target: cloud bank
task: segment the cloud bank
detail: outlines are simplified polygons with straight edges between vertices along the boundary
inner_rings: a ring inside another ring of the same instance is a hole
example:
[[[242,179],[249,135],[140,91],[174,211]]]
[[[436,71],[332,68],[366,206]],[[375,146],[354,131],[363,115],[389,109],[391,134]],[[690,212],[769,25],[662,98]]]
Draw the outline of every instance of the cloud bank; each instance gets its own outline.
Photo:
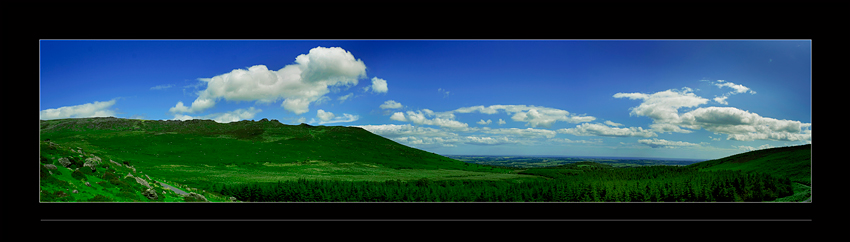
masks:
[[[48,109],[40,111],[39,119],[44,120],[70,118],[101,117],[115,116],[116,111],[108,109],[116,103],[116,99],[111,99],[113,100],[103,102],[97,101],[90,103],[72,106],[68,106],[52,109]]]
[[[270,70],[264,65],[257,65],[244,69],[235,69],[230,72],[210,78],[204,78],[198,79],[206,84],[206,89],[198,92],[199,97],[188,108],[181,102],[169,110],[173,113],[194,113],[203,111],[214,106],[217,99],[224,99],[230,101],[255,101],[259,103],[272,103],[282,99],[281,107],[296,114],[308,113],[310,104],[319,100],[326,94],[330,92],[329,87],[345,87],[357,85],[360,78],[365,77],[366,66],[361,60],[357,59],[349,52],[337,47],[317,47],[310,50],[308,54],[299,55],[295,59],[295,64],[290,64],[276,71]]]

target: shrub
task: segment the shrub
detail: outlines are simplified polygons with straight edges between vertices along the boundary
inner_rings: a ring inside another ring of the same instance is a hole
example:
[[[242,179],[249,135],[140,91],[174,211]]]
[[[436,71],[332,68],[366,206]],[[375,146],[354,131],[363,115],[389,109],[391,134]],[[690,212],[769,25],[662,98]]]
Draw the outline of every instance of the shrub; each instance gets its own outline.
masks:
[[[111,202],[112,200],[111,198],[98,194],[93,198],[88,200],[88,201],[93,202]]]
[[[78,180],[82,180],[85,179],[85,175],[79,170],[75,170],[71,175],[72,177]]]
[[[109,171],[108,171],[104,173],[104,174],[101,178],[105,180],[118,179],[118,176],[113,173]]]
[[[41,163],[44,164],[52,164],[53,162],[49,159],[41,155],[40,154],[40,158],[39,158]]]

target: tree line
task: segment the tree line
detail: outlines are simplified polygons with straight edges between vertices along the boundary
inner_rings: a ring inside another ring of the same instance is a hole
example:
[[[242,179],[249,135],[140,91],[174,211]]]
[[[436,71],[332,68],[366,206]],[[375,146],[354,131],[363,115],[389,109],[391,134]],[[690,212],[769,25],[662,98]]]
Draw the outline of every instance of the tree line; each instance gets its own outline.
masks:
[[[684,202],[713,202],[768,201],[793,194],[790,180],[786,178],[777,178],[766,174],[731,171],[701,172],[689,168],[657,166],[622,169],[590,170],[578,173],[547,174],[551,179],[519,182],[513,181],[480,181],[448,180],[432,181],[425,178],[413,181],[388,180],[383,182],[363,181],[309,180],[281,181],[274,183],[261,183],[218,185],[212,189],[224,195],[234,197],[242,201],[269,202],[477,202]],[[547,169],[554,172],[558,169]]]

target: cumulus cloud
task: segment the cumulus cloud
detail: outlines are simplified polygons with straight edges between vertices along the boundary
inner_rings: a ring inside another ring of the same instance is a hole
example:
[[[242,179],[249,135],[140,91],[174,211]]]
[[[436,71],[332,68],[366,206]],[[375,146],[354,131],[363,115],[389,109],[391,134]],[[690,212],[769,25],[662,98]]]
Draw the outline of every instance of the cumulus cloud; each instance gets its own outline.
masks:
[[[108,101],[97,101],[90,103],[72,106],[67,106],[51,109],[47,109],[40,111],[40,119],[44,120],[70,118],[100,117],[105,117],[114,116],[116,112],[113,110],[108,109],[116,103],[116,99]]]
[[[295,59],[295,64],[288,65],[276,71],[270,70],[264,65],[257,65],[244,69],[235,69],[230,72],[210,78],[200,78],[206,85],[206,89],[198,92],[199,97],[190,107],[186,107],[180,102],[173,108],[169,110],[173,113],[199,112],[213,106],[218,99],[224,99],[230,101],[256,101],[260,103],[273,103],[280,99],[284,99],[281,105],[284,109],[299,114],[308,113],[310,103],[318,101],[326,94],[330,92],[329,87],[352,86],[358,84],[358,79],[366,76],[366,66],[361,60],[357,59],[349,52],[337,47],[317,47],[310,50],[308,54],[299,55]]]
[[[618,128],[596,123],[585,123],[578,125],[574,128],[566,128],[557,130],[558,133],[570,134],[578,136],[596,136],[619,137],[654,137],[658,135],[650,130],[644,130],[643,128],[639,127]]]
[[[792,141],[811,141],[811,123],[803,123],[799,121],[774,119],[761,116],[757,114],[731,107],[701,107],[680,115],[678,109],[685,107],[693,107],[707,103],[707,99],[696,96],[687,88],[682,91],[667,90],[653,94],[629,93],[618,93],[613,96],[617,98],[627,98],[644,100],[639,106],[631,108],[631,115],[650,117],[654,121],[650,126],[653,132],[668,132],[689,133],[693,131],[686,129],[704,129],[715,133],[726,134],[728,140],[750,141],[757,140]],[[720,85],[734,88],[736,93],[753,92],[747,88],[730,82],[725,82]]]
[[[392,114],[390,118],[392,120],[400,121],[405,122],[409,121],[407,120],[402,112],[397,112],[393,114]]]
[[[424,110],[417,110],[416,112],[410,111],[406,111],[406,119],[400,115],[393,114],[395,115],[397,120],[401,121],[402,119],[407,120],[416,124],[430,125],[459,130],[463,130],[468,128],[468,124],[457,121],[450,118],[443,114],[438,114],[430,110],[425,109],[425,113],[421,112]],[[426,117],[426,113],[429,116],[437,116],[436,118],[430,119]]]
[[[150,88],[150,90],[162,90],[167,89],[174,86],[173,84],[170,84],[166,85],[158,85]]]
[[[246,109],[239,109],[232,111],[224,113],[217,113],[203,116],[195,117],[183,114],[174,114],[174,118],[171,120],[183,120],[181,121],[196,119],[209,119],[219,123],[226,123],[235,122],[243,120],[250,119],[254,118],[256,114],[262,111],[261,109],[257,109],[253,107]]]
[[[368,91],[371,88],[372,93],[387,93],[388,91],[387,84],[386,80],[375,77],[374,77],[370,80],[372,81],[372,85],[368,87],[365,88],[364,91]]]
[[[355,121],[359,119],[359,116],[345,113],[344,112],[342,117],[338,117],[332,113],[321,109],[317,110],[317,117],[320,121],[319,124],[338,123],[347,122],[351,122]]]
[[[811,126],[811,123],[803,123],[799,121],[787,120],[780,120],[771,118],[763,117],[757,114],[731,107],[706,107],[697,109],[682,115],[682,121],[678,124],[685,127],[696,129],[701,128],[716,133],[722,133],[728,135],[727,139],[744,141],[763,140],[786,141],[803,141],[811,139],[811,130],[806,129]]]
[[[638,143],[649,146],[653,148],[674,148],[687,147],[700,146],[699,144],[689,143],[690,142],[676,141],[670,141],[662,139],[651,139],[653,140],[645,139],[640,139],[642,140],[638,140]]]
[[[465,113],[478,112],[486,114],[494,114],[499,113],[500,110],[504,110],[509,115],[513,114],[514,115],[510,118],[515,121],[526,122],[526,126],[537,127],[550,127],[554,122],[561,121],[572,123],[590,122],[597,118],[591,116],[575,115],[570,114],[568,111],[564,110],[546,107],[519,105],[492,105],[487,107],[479,105],[480,106],[465,107],[459,108],[449,112]]]
[[[639,99],[644,101],[637,107],[630,108],[630,115],[651,117],[654,121],[661,123],[674,123],[679,120],[678,109],[685,107],[694,107],[708,102],[708,99],[697,96],[690,92],[691,88],[685,88],[681,91],[677,91],[672,89],[655,93],[650,95],[639,93],[617,93],[612,97],[619,98]]]
[[[382,104],[379,107],[382,109],[398,109],[403,107],[401,104],[393,100],[389,100],[387,101],[386,101]]]
[[[493,120],[487,119],[489,120],[485,121],[482,119],[478,122],[475,123],[483,125],[487,125],[493,122],[491,121]]]
[[[498,125],[502,125],[507,123],[503,120],[503,119],[499,119],[498,121]]]

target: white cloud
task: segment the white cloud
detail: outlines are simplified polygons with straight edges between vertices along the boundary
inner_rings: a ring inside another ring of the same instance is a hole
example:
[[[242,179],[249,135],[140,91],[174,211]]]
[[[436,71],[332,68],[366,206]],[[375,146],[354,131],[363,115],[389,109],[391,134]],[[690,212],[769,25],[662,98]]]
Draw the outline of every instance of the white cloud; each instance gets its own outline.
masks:
[[[162,90],[167,89],[174,86],[173,84],[170,84],[166,85],[158,85],[150,88],[150,90]]]
[[[492,134],[498,134],[527,137],[529,138],[536,137],[540,137],[553,138],[557,133],[556,131],[541,129],[526,128],[526,129],[511,128],[501,129],[493,129],[485,128],[480,130],[482,132]]]
[[[751,146],[734,146],[733,144],[733,147],[744,150],[749,151],[759,150],[764,149],[774,148],[775,147],[768,144],[765,144],[755,148]]]
[[[390,118],[392,120],[400,121],[405,122],[409,121],[407,120],[402,112],[397,112],[393,114],[392,114]]]
[[[499,112],[499,110],[503,110],[509,115],[514,114],[511,118],[515,121],[526,122],[526,126],[537,127],[550,127],[554,122],[561,121],[572,123],[590,122],[597,118],[590,116],[583,116],[571,115],[568,111],[546,107],[519,105],[492,105],[488,107],[480,106],[464,107],[448,112],[466,113],[477,112],[488,114],[495,114]]]
[[[332,119],[335,115],[333,113],[329,112],[325,112],[324,110],[320,109],[317,112],[317,116],[320,120],[324,121],[328,121]]]
[[[364,125],[356,126],[383,137],[394,138],[405,136],[428,137],[454,137],[459,136],[455,133],[449,132],[437,129],[425,127],[418,127],[408,124],[401,125],[387,124],[382,125]]]
[[[387,93],[388,89],[386,80],[375,77],[371,78],[372,82],[371,89],[373,93]]]
[[[39,119],[44,120],[70,118],[100,117],[105,117],[114,116],[116,112],[113,110],[108,109],[116,103],[116,99],[111,99],[113,100],[103,102],[97,101],[90,103],[72,106],[66,106],[58,108],[41,110]]]
[[[697,96],[690,92],[691,88],[685,88],[682,91],[668,90],[655,93],[650,95],[639,93],[618,93],[613,96],[616,98],[621,98],[640,99],[644,101],[637,107],[631,108],[630,115],[651,117],[655,122],[664,123],[674,123],[679,120],[678,109],[684,107],[694,107],[708,102],[708,99]]]
[[[551,138],[553,139],[548,139],[549,142],[566,143],[574,143],[593,144],[598,144],[602,143],[602,140],[601,139],[581,140],[572,140],[565,138]]]
[[[644,101],[637,107],[631,108],[631,115],[644,116],[652,118],[654,123],[650,125],[652,132],[669,132],[688,133],[693,132],[682,128],[693,129],[704,129],[715,133],[728,134],[727,139],[744,141],[763,140],[788,141],[811,141],[811,130],[803,128],[811,127],[811,123],[803,123],[798,121],[784,120],[762,117],[757,114],[731,107],[701,107],[680,115],[678,109],[684,107],[693,107],[707,103],[707,99],[696,96],[687,88],[682,91],[667,90],[650,95],[635,93],[628,94],[620,93],[614,95],[615,98],[627,97],[633,99],[640,99]],[[741,93],[746,92],[755,93],[747,88],[730,82],[715,85],[736,89],[735,93]],[[725,97],[716,100],[725,102]]]
[[[731,82],[727,82],[723,83],[716,83],[715,85],[721,88],[724,87],[729,87],[735,90],[734,93],[743,93],[748,92],[752,94],[755,94],[756,92],[751,90],[751,89],[742,85],[733,83]],[[722,79],[718,81],[722,82]]]
[[[619,126],[623,126],[623,124],[613,122],[609,120],[607,121],[605,121],[604,124],[611,126],[615,126],[615,127]]]
[[[726,101],[725,100],[729,97],[727,96],[719,96],[721,97],[716,97],[713,99],[714,101],[725,105],[729,103]]]
[[[297,123],[305,123],[306,121],[306,117],[300,117],[297,121]]]
[[[503,120],[503,119],[499,119],[498,121],[498,125],[502,125],[507,123]]]
[[[416,112],[410,111],[406,112],[408,121],[418,124],[431,125],[460,130],[468,128],[468,124],[447,118],[435,117],[437,118],[429,119],[422,113],[421,109]],[[433,113],[434,112],[428,112]]]
[[[493,120],[487,119],[489,120],[485,121],[482,119],[478,122],[475,123],[483,125],[487,125],[493,122],[491,121]]]
[[[341,96],[336,99],[340,101],[340,104],[349,99],[353,97],[354,94],[353,93],[349,93],[349,94],[342,96]]]
[[[177,113],[172,120],[183,120],[181,121],[196,119],[209,119],[219,123],[226,123],[235,122],[247,119],[252,119],[258,113],[262,111],[261,109],[257,109],[253,107],[248,108],[250,109],[239,109],[232,111],[224,113],[218,113],[197,117],[181,114]]]
[[[310,50],[308,54],[303,54],[296,57],[295,64],[288,65],[276,71],[270,70],[264,65],[257,65],[244,69],[235,69],[230,72],[210,78],[199,78],[199,80],[206,83],[206,89],[198,92],[199,96],[189,109],[181,103],[169,110],[173,113],[192,112],[199,112],[213,106],[216,100],[222,98],[229,101],[256,101],[260,103],[273,103],[280,99],[285,99],[281,106],[286,110],[299,114],[309,112],[309,104],[322,99],[325,94],[329,93],[328,87],[350,86],[357,85],[358,79],[365,76],[366,65],[360,60],[355,59],[351,53],[337,47],[317,47]]]
[[[241,120],[252,119],[258,113],[262,111],[261,109],[255,109],[253,106],[248,109],[239,109],[221,114],[216,114],[212,115],[212,119],[217,122],[222,123],[236,122]]]
[[[398,109],[403,107],[402,104],[399,103],[393,100],[390,100],[386,101],[382,104],[379,107],[382,109]]]
[[[737,84],[730,82],[724,82],[724,80],[717,80],[717,82],[710,82],[719,88],[728,87],[735,90],[720,96],[716,96],[713,100],[718,103],[726,105],[729,103],[725,100],[730,96],[736,94],[744,93],[748,92],[751,94],[756,94],[756,92],[747,87],[743,86],[744,85]]]
[[[557,132],[560,133],[570,134],[580,136],[597,136],[620,137],[654,137],[658,135],[650,130],[645,130],[640,127],[618,128],[596,123],[585,123],[578,125],[574,128],[570,128],[558,129]]]
[[[484,137],[468,136],[464,138],[462,142],[466,144],[477,145],[490,145],[513,144],[520,142],[516,140],[512,140],[507,137],[500,137],[496,138],[490,137]]]
[[[761,140],[788,141],[803,141],[811,139],[811,130],[805,129],[812,125],[809,123],[803,123],[799,121],[787,120],[780,120],[771,118],[763,117],[757,114],[731,107],[708,107],[697,109],[682,115],[682,120],[678,125],[696,129],[701,128],[716,133],[728,134],[727,139],[744,141]]]
[[[638,140],[638,143],[643,144],[649,146],[653,148],[676,148],[683,147],[700,146],[699,144],[689,143],[690,142],[676,141],[670,141],[662,139],[651,139],[653,140],[646,139],[645,139]]]
[[[338,117],[332,113],[319,109],[317,112],[317,117],[320,120],[319,124],[338,123],[347,122],[351,122],[355,121],[359,119],[359,116],[345,113],[344,112],[342,117]]]

